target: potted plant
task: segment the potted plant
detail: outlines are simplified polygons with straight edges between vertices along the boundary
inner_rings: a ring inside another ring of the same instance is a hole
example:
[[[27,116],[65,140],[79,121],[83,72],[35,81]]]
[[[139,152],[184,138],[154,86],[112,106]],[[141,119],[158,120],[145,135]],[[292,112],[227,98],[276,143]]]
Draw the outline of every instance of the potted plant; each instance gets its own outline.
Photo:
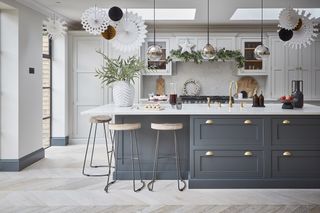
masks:
[[[128,107],[133,105],[134,97],[134,93],[135,93],[133,85],[130,83],[134,83],[134,79],[138,77],[141,73],[141,72],[147,70],[144,62],[135,56],[130,57],[127,59],[123,59],[119,57],[117,59],[113,59],[108,57],[102,52],[97,52],[102,55],[104,60],[103,65],[101,68],[96,69],[96,76],[100,79],[102,84],[109,85],[113,84],[113,99],[116,106],[124,107]]]

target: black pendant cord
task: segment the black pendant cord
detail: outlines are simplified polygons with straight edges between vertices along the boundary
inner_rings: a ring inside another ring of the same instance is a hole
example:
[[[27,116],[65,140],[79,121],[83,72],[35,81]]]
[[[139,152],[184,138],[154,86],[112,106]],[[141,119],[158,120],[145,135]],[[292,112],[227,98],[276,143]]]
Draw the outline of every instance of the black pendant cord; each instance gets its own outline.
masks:
[[[155,47],[156,44],[156,32],[155,19],[155,12],[156,14],[155,10],[156,6],[155,7],[156,1],[154,0],[154,9],[153,7],[154,11],[154,18],[153,22],[154,28],[154,42],[153,43]]]
[[[263,45],[263,23],[264,25],[263,18],[263,0],[261,0],[261,45]]]
[[[209,0],[207,0],[207,44],[209,44]]]

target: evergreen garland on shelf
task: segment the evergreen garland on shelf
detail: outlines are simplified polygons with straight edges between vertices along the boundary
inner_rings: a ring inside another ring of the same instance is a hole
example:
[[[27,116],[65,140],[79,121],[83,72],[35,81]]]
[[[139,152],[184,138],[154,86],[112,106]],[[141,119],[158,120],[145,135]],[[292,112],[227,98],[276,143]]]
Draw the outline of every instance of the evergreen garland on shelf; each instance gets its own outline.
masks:
[[[170,56],[167,57],[167,63],[168,63],[175,60],[176,59],[180,60],[184,62],[193,62],[197,64],[199,64],[205,61],[206,61],[206,60],[202,58],[201,51],[192,51],[192,53],[186,52],[181,53],[181,49],[176,49],[178,50],[171,50],[170,52]],[[208,61],[213,62],[218,61],[222,61],[224,62],[228,60],[233,60],[237,63],[237,67],[239,68],[243,68],[245,59],[241,52],[238,50],[227,50],[224,48],[219,50],[214,58]]]

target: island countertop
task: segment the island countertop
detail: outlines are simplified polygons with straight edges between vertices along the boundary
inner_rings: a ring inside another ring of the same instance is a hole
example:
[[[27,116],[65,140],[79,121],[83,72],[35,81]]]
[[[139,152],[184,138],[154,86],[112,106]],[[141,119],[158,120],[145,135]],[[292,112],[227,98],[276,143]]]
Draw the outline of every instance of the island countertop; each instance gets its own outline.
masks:
[[[210,108],[205,104],[183,104],[181,111],[173,108],[168,104],[162,104],[163,110],[157,110],[145,109],[143,104],[137,104],[132,107],[118,107],[112,104],[105,105],[90,109],[81,113],[83,115],[90,115],[90,116],[103,114],[108,115],[320,115],[320,106],[305,104],[302,109],[293,109],[293,110],[281,108],[282,104],[266,104],[266,107],[262,108],[254,108],[249,104],[245,104],[244,107],[240,107],[240,104],[234,104],[232,108],[229,108],[228,104],[222,104],[220,108],[217,104],[211,104]]]

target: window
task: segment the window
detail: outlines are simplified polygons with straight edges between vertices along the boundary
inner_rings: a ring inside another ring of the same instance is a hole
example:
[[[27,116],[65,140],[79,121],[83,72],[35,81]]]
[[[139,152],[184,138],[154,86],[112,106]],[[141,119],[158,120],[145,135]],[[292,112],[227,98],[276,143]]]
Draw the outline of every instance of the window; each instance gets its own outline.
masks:
[[[45,35],[43,35],[43,59],[42,66],[43,68],[42,73],[43,71],[42,75],[43,105],[43,120],[42,125],[43,143],[43,147],[46,148],[50,146],[51,142],[52,117],[52,88],[51,90],[52,84],[52,53],[51,55],[52,50],[51,45],[52,47],[52,41]]]

